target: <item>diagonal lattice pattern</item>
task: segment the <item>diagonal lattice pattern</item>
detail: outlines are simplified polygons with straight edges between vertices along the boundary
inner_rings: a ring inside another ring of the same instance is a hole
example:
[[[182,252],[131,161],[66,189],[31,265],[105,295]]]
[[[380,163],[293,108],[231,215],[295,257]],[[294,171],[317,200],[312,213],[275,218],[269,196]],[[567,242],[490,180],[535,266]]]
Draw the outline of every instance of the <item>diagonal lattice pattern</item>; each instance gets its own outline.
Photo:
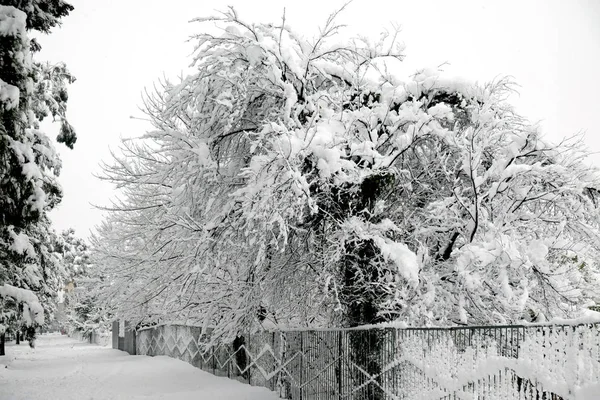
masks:
[[[209,372],[269,388],[279,393],[282,397],[296,400],[333,399],[379,400],[388,399],[504,399],[575,399],[577,390],[600,381],[600,325],[589,324],[577,326],[519,326],[434,329],[391,329],[263,332],[246,335],[235,343],[224,343],[207,348],[200,328],[184,326],[161,326],[139,331],[137,335],[137,355],[165,355],[178,358]]]

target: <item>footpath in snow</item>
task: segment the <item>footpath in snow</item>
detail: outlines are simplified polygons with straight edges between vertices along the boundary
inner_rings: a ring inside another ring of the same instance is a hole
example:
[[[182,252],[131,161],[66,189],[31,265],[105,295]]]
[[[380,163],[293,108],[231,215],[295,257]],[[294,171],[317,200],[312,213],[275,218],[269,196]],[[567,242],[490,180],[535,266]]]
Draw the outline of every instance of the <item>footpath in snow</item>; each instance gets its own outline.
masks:
[[[241,400],[278,400],[277,396],[266,388],[254,387],[225,378],[213,376],[182,361],[164,357],[131,356],[124,352],[103,347],[80,342],[65,336],[56,335],[40,335],[35,349],[31,349],[26,342],[18,346],[8,343],[6,350],[7,355],[0,357],[0,400],[73,399],[81,400],[98,399],[148,399]]]

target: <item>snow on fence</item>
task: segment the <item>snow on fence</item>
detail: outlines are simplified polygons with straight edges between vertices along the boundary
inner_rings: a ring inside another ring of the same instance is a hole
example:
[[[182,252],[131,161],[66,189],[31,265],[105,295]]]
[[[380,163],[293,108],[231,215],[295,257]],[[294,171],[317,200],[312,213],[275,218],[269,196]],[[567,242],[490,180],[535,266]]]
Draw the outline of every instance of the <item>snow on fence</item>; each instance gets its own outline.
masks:
[[[278,392],[282,398],[297,400],[328,399],[441,399],[594,399],[600,389],[600,324],[585,325],[499,326],[452,328],[434,328],[286,331],[247,334],[231,343],[205,348],[201,328],[177,325],[156,327],[137,331],[136,353],[142,355],[165,355],[180,359],[209,372],[266,387]]]

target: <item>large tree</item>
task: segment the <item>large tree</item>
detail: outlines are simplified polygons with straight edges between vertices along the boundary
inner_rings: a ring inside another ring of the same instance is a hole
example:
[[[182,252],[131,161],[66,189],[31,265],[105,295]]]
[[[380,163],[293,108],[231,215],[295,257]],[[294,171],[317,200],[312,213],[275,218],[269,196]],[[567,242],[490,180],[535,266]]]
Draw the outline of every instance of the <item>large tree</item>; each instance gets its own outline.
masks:
[[[40,48],[39,44],[28,35],[31,30],[46,33],[72,10],[72,6],[60,0],[32,0],[28,1],[9,1],[0,6],[0,289],[0,332],[3,338],[6,322],[23,306],[40,314],[39,303],[49,304],[46,298],[51,292],[55,294],[60,273],[51,265],[55,265],[48,252],[53,234],[46,213],[60,201],[62,194],[57,179],[60,169],[60,160],[54,149],[51,139],[39,129],[41,120],[50,114],[62,124],[57,140],[72,148],[76,138],[74,131],[66,119],[67,84],[75,81],[63,64],[52,65],[34,62],[32,54]],[[44,314],[36,318],[26,317],[26,323],[41,323]],[[0,355],[4,350],[0,344]]]
[[[581,143],[572,138],[556,145],[544,140],[537,128],[516,114],[506,99],[511,92],[510,82],[501,80],[482,85],[445,78],[438,70],[420,70],[405,81],[393,73],[402,56],[394,30],[375,43],[363,38],[340,44],[331,41],[340,28],[331,16],[317,37],[309,41],[284,24],[252,24],[241,20],[232,8],[218,17],[197,20],[221,25],[221,35],[199,34],[194,64],[198,71],[176,83],[167,82],[146,101],[146,111],[155,128],[140,139],[123,141],[122,151],[105,168],[105,177],[123,190],[94,241],[95,264],[105,267],[104,299],[114,314],[138,322],[198,321],[229,337],[266,318],[285,326],[351,326],[397,320],[416,325],[478,324],[516,322],[530,315],[571,316],[598,296],[598,170],[585,165]]]

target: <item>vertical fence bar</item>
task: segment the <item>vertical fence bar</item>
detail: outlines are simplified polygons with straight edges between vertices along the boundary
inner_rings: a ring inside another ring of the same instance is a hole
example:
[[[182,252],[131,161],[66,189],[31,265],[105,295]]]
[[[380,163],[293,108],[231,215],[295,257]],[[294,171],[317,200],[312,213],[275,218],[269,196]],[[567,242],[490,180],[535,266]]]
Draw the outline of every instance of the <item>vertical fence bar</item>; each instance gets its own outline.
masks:
[[[252,382],[251,380],[252,376],[252,363],[256,360],[253,360],[251,355],[252,345],[252,337],[250,331],[251,330],[248,330],[247,337],[247,341],[245,342],[245,346],[247,357],[247,364],[246,369],[247,367],[248,382],[251,386]]]
[[[337,366],[338,372],[337,377],[338,389],[338,398],[341,398],[343,390],[343,380],[342,376],[343,372],[342,373],[343,363],[343,339],[342,335],[343,335],[342,331],[338,331],[337,335],[338,349],[338,361]]]
[[[304,386],[304,361],[305,356],[304,345],[304,336],[305,332],[300,332],[300,366],[299,377],[300,375],[299,384],[299,398],[300,400],[304,400],[303,394]]]
[[[227,376],[230,380],[232,377],[232,365],[233,357],[229,357],[229,354],[224,355],[227,357],[226,360],[227,374]],[[233,347],[232,345],[232,350],[228,351],[228,353],[233,353]],[[229,347],[227,344],[225,348],[227,348]]]
[[[213,370],[213,374],[215,374],[216,369],[215,354],[215,347],[213,346],[211,346],[211,366]]]
[[[273,375],[270,380],[270,386],[272,391],[275,391],[275,384],[277,373],[275,373],[275,372],[277,368],[277,357],[274,355],[276,354],[275,349],[275,332],[272,332],[271,337],[271,350],[273,354],[273,359],[274,357],[272,368],[272,373]],[[271,372],[267,371],[268,375]]]

